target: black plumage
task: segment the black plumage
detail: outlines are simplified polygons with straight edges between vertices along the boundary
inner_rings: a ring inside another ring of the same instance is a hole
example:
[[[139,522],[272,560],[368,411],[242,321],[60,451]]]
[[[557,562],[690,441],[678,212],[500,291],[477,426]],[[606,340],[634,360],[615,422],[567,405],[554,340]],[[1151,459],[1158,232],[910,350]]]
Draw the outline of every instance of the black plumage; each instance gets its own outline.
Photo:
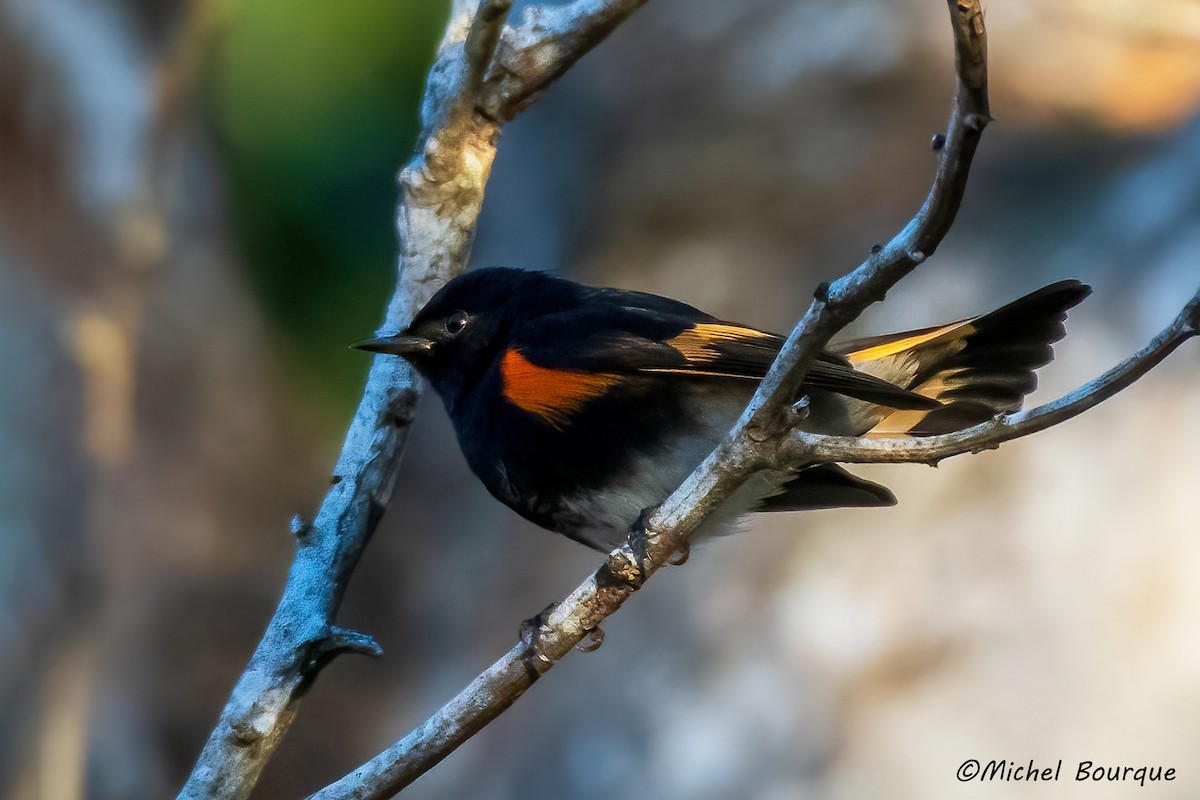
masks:
[[[783,344],[783,337],[742,324],[721,320],[682,302],[646,293],[592,288],[546,274],[508,268],[478,270],[451,281],[436,294],[403,333],[366,342],[363,349],[405,356],[432,384],[444,402],[469,465],[493,495],[531,521],[602,550],[618,544],[643,509],[660,503],[708,453],[736,419]],[[942,326],[835,344],[812,365],[801,391],[811,398],[807,428],[842,435],[924,435],[959,429],[1018,407],[1037,382],[1033,372],[1053,358],[1051,345],[1063,337],[1065,313],[1091,291],[1075,280],[1045,287],[988,314]],[[797,472],[763,474],[749,481],[729,512],[892,505],[892,492],[834,465],[820,465]]]

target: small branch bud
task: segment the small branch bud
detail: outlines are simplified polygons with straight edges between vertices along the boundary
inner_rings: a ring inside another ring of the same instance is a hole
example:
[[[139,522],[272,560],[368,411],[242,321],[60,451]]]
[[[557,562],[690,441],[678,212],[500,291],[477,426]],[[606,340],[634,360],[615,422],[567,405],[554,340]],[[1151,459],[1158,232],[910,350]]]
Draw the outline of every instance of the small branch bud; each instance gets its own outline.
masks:
[[[588,630],[583,640],[575,648],[578,652],[588,653],[596,651],[604,643],[604,633],[601,628],[597,627]]]
[[[808,418],[811,410],[811,401],[809,395],[803,395],[791,405],[791,410],[795,417],[795,422],[800,422]]]

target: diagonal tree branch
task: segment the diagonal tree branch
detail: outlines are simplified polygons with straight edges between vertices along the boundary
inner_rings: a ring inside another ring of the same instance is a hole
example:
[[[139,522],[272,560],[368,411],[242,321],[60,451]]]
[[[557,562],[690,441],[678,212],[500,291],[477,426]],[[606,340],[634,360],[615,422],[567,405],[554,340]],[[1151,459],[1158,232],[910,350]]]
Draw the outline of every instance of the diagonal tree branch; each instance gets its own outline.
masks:
[[[970,164],[984,127],[989,120],[986,79],[986,37],[979,0],[948,0],[955,40],[957,85],[954,105],[933,186],[923,206],[910,223],[886,245],[876,248],[865,263],[831,286],[823,286],[730,435],[658,509],[647,512],[624,546],[613,551],[599,568],[562,601],[527,624],[520,642],[409,735],[343,778],[311,796],[315,800],[373,800],[394,795],[441,760],[516,701],[537,678],[588,637],[600,638],[599,626],[663,564],[682,562],[690,533],[752,473],[765,467],[794,426],[792,401],[808,367],[830,337],[934,252],[952,223],[964,193]],[[518,94],[495,89],[503,99],[492,110],[519,106]],[[524,86],[536,92],[538,72],[519,73]],[[621,3],[580,2],[565,7],[623,7]]]
[[[1175,319],[1143,348],[1095,380],[1060,398],[1035,408],[1003,415],[967,429],[943,435],[915,438],[864,438],[831,436],[795,430],[780,447],[777,463],[795,468],[798,464],[830,462],[861,463],[935,463],[947,457],[997,448],[1004,442],[1041,431],[1077,416],[1135,383],[1191,337],[1200,335],[1200,291],[1198,291]]]
[[[987,39],[979,0],[947,0],[955,43],[956,90],[946,136],[935,139],[939,162],[931,190],[918,213],[887,244],[875,246],[867,260],[834,283],[818,286],[813,303],[788,337],[777,358],[732,432],[650,519],[645,533],[652,542],[658,531],[693,530],[705,517],[723,503],[750,473],[769,465],[771,455],[799,420],[792,412],[792,403],[811,364],[832,336],[856,319],[872,303],[882,300],[888,290],[931,255],[952,226],[965,191],[970,166],[984,128],[991,121],[987,93]],[[670,557],[684,545],[672,535],[669,544],[658,549],[657,556]]]
[[[380,653],[372,638],[332,624],[352,573],[391,496],[419,395],[419,380],[403,360],[379,356],[372,364],[362,399],[349,428],[327,493],[313,521],[294,520],[296,552],[282,599],[181,792],[182,798],[246,798],[293,721],[300,697],[325,665],[342,652]],[[430,71],[422,107],[422,132],[416,155],[400,173],[397,229],[400,246],[398,279],[381,330],[400,330],[441,285],[464,269],[496,147],[501,123],[479,111],[484,99],[484,81],[501,40],[511,0],[454,0],[447,30]],[[595,13],[594,2],[550,13],[573,47],[559,55],[541,50],[537,89],[543,89],[641,3],[616,16]],[[532,91],[513,90],[527,100]],[[538,17],[538,9],[530,9],[526,16]],[[576,37],[567,29],[587,30]]]

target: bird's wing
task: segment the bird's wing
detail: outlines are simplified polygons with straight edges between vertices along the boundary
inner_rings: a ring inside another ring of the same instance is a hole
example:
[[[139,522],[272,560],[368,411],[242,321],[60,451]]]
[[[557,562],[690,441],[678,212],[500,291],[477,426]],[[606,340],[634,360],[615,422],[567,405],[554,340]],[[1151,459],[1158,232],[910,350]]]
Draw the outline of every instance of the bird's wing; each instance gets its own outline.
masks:
[[[1062,281],[1036,291],[991,313],[946,325],[836,344],[811,365],[804,388],[825,390],[868,403],[850,405],[853,427],[861,433],[927,435],[962,429],[1019,407],[1036,384],[1035,370],[1052,360],[1052,344],[1063,337],[1066,312],[1089,294],[1090,288],[1076,281]],[[597,289],[589,304],[564,313],[541,316],[522,325],[513,352],[504,354],[514,379],[509,389],[531,399],[546,393],[580,404],[617,382],[638,375],[675,374],[726,381],[760,381],[785,342],[782,336],[712,317],[686,304],[653,295]]]
[[[781,336],[736,323],[719,320],[675,300],[631,292],[613,293],[620,302],[594,304],[587,309],[543,317],[523,329],[518,339],[523,357],[542,367],[616,375],[643,374],[673,374],[742,381],[761,381],[785,341]],[[888,381],[857,370],[844,357],[824,352],[810,367],[805,386],[825,390],[895,409],[928,409],[940,406],[940,402],[902,388]]]

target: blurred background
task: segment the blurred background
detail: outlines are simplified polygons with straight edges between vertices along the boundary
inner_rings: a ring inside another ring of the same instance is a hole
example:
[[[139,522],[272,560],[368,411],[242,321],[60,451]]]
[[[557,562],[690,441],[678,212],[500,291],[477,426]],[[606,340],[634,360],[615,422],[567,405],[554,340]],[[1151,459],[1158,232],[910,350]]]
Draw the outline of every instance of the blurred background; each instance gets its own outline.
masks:
[[[315,511],[366,373],[367,359],[345,347],[377,326],[394,273],[394,175],[414,144],[417,100],[448,6],[432,0],[0,0],[0,682],[0,797],[159,799],[177,791],[275,605],[291,558],[290,516]],[[1129,391],[1071,423],[989,454],[923,467],[862,469],[897,491],[898,508],[762,516],[655,579],[606,625],[607,644],[552,671],[517,706],[407,791],[412,798],[654,798],[1061,797],[1195,797],[1200,791],[1200,592],[1196,494],[1200,481],[1200,349],[1189,345]],[[929,138],[945,126],[953,84],[946,6],[933,0],[655,0],[505,130],[472,261],[558,270],[578,280],[672,294],[724,317],[786,332],[805,307],[816,282],[839,276],[905,223],[925,196],[934,165]],[[1174,316],[1200,280],[1200,6],[1193,0],[1009,0],[989,6],[993,114],[958,223],[936,256],[855,327],[859,334],[922,326],[981,312],[1053,280],[1072,276],[1094,284],[1036,398],[1067,391],[1125,357]],[[489,497],[466,469],[443,411],[432,395],[424,400],[395,499],[353,581],[340,622],[378,637],[385,659],[341,658],[322,674],[262,782],[258,797],[300,797],[335,779],[401,736],[511,645],[522,621],[569,591],[598,562],[595,553],[527,524]],[[954,772],[966,758],[1065,763],[1060,785],[959,785]],[[1099,764],[1176,767],[1178,780],[1151,788],[1072,783],[1073,765],[1086,758]]]

